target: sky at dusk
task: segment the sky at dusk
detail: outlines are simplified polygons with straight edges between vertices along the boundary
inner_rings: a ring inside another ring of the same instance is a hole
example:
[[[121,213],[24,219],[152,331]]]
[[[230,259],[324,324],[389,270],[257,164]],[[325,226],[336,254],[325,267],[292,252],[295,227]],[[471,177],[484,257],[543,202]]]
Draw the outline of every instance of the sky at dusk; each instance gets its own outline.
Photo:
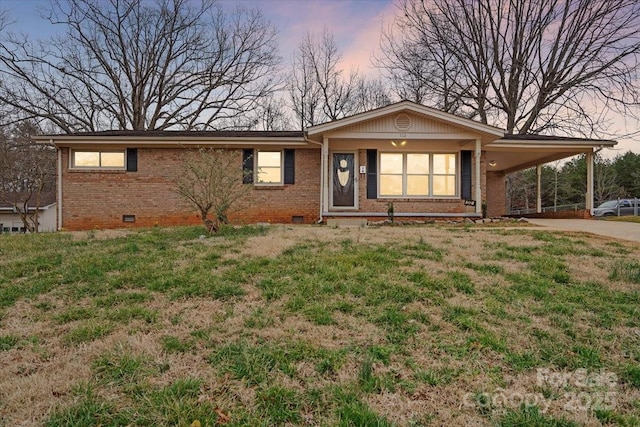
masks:
[[[260,9],[268,20],[277,28],[281,55],[285,66],[291,63],[292,57],[298,45],[307,32],[319,33],[325,28],[332,32],[340,48],[346,69],[353,67],[365,73],[376,72],[371,66],[371,56],[378,47],[382,25],[389,25],[397,8],[391,0],[219,0],[224,7],[240,6]],[[0,8],[8,9],[12,19],[18,24],[13,28],[36,37],[48,36],[58,29],[40,17],[40,11],[48,7],[50,0],[0,0]]]
[[[286,68],[290,66],[295,49],[307,32],[318,33],[325,28],[332,32],[339,46],[343,59],[342,64],[345,70],[356,69],[363,74],[374,75],[376,71],[371,64],[371,59],[378,49],[382,27],[390,25],[397,10],[394,0],[220,0],[225,7],[242,6],[261,9],[266,18],[277,28],[283,65]],[[40,10],[49,6],[49,0],[0,0],[0,8],[7,9],[16,24],[13,28],[37,38],[50,36],[56,29],[40,17]],[[616,149],[605,154],[609,158],[629,150],[640,153],[640,142],[622,136],[638,131],[640,123],[628,117],[612,116],[611,118],[619,143]]]

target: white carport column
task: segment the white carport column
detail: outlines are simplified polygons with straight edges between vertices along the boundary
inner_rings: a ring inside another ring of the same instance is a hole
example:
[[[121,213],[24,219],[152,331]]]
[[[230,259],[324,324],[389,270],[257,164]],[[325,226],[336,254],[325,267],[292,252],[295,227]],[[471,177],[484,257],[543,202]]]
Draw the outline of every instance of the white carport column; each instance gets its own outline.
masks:
[[[321,165],[323,169],[323,173],[322,192],[322,200],[323,204],[322,208],[324,212],[329,212],[329,180],[331,174],[329,170],[329,141],[327,137],[323,137],[322,154],[322,160]]]
[[[536,190],[536,213],[542,213],[542,207],[541,192],[542,184],[541,186],[542,176],[542,165],[536,165],[536,175],[537,179]]]
[[[592,150],[586,152],[586,159],[587,178],[586,176],[587,184],[587,189],[585,199],[585,209],[588,210],[591,215],[593,215],[594,199],[594,154]]]
[[[476,138],[475,149],[475,188],[476,210],[475,208],[476,213],[482,214],[482,205],[483,203],[482,199],[481,180],[481,140]]]
[[[62,152],[62,148],[58,147],[57,150],[57,201],[57,228],[59,232],[63,227],[63,209],[62,179],[63,163]],[[50,143],[53,144],[53,140],[50,140]]]

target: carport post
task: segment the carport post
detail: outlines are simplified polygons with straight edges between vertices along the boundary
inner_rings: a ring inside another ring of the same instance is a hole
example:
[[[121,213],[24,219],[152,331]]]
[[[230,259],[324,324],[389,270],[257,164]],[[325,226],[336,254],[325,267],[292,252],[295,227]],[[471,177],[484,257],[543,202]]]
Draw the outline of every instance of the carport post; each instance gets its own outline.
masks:
[[[541,187],[542,167],[543,166],[539,164],[537,165],[536,166],[536,175],[537,179],[536,192],[536,213],[542,213]]]
[[[323,144],[321,150],[321,157],[322,155],[321,163],[323,163],[323,167],[324,173],[322,185],[322,199],[323,207],[322,205],[323,212],[329,212],[329,181],[330,177],[329,168],[329,141],[326,135],[323,139]]]
[[[593,215],[594,195],[594,155],[592,150],[586,152],[586,158],[587,178],[587,189],[585,203],[585,209],[589,211],[590,215]]]
[[[476,204],[475,208],[476,213],[481,214],[482,212],[482,206],[483,202],[482,200],[481,177],[481,140],[476,138],[475,145],[475,194]]]

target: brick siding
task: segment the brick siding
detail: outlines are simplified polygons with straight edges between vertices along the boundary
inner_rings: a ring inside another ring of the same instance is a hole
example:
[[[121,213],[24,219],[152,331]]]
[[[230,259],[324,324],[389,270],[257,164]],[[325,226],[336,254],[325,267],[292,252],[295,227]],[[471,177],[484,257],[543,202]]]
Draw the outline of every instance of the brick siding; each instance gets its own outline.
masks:
[[[171,178],[179,166],[185,153],[185,148],[138,148],[138,168],[137,172],[69,170],[69,148],[62,148],[63,172],[63,228],[71,230],[102,228],[148,227],[157,224],[163,226],[201,224],[199,213],[176,194],[172,187]],[[320,150],[314,147],[295,150],[295,184],[275,186],[252,186],[245,198],[233,206],[229,213],[229,220],[236,224],[261,222],[280,223],[294,223],[294,217],[301,217],[303,223],[313,223],[319,219],[320,204]],[[358,200],[360,212],[387,213],[388,202],[393,202],[396,213],[474,213],[474,207],[465,205],[461,199],[426,199],[394,198],[366,199],[366,174],[358,174]],[[502,207],[492,201],[500,199],[489,197],[491,215],[504,207],[504,183],[500,191],[499,179],[490,172],[490,177],[485,177],[486,163],[484,153],[481,162],[483,201],[487,192],[502,192]],[[358,157],[360,165],[366,166],[366,150],[360,149]],[[135,215],[135,222],[123,222],[123,215]],[[242,150],[237,150],[239,169],[242,164]],[[475,196],[475,183],[473,183],[473,196]]]
[[[487,195],[486,199],[487,203],[487,215],[491,217],[494,216],[501,216],[506,214],[506,198],[505,194],[506,188],[506,181],[504,173],[500,172],[487,172],[486,176],[487,186]]]
[[[62,148],[63,162],[63,228],[70,230],[101,228],[144,227],[156,224],[163,226],[201,224],[199,213],[183,201],[172,189],[171,177],[181,163],[185,150],[180,148],[138,148],[138,168],[137,172],[113,171],[85,171],[69,169],[69,148]],[[296,149],[295,166],[295,184],[275,187],[264,187],[252,186],[244,201],[234,206],[230,212],[229,219],[234,223],[251,223],[258,222],[291,223],[293,216],[302,216],[305,223],[312,223],[319,218],[320,165],[320,151],[316,149]],[[135,223],[123,222],[123,215],[135,215]],[[241,149],[238,153],[238,168],[242,167]]]

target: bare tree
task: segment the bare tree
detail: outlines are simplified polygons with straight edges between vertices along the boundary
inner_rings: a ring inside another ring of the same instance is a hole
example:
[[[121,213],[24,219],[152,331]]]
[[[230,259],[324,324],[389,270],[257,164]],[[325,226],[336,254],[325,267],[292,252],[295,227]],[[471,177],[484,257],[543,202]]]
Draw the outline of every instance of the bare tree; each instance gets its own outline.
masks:
[[[259,11],[238,7],[229,13],[213,0],[194,2],[187,0],[71,0],[53,2],[48,18],[51,23],[65,28],[65,33],[51,40],[34,42],[6,31],[0,39],[0,101],[19,110],[22,118],[30,118],[54,123],[62,132],[91,131],[106,129],[217,129],[221,119],[232,119],[256,108],[261,98],[271,93],[277,85],[278,63],[276,32]]]
[[[13,126],[3,127],[0,132],[0,201],[12,207],[22,220],[24,228],[30,232],[34,233],[39,231],[39,212],[45,200],[53,200],[55,192],[55,172],[56,152],[54,147],[43,144],[36,144],[31,141],[31,135],[35,135],[38,131],[37,127],[31,122],[22,122]]]
[[[353,97],[353,106],[354,112],[362,112],[367,111],[387,105],[391,103],[390,95],[384,81],[380,79],[371,79],[361,78],[357,83]]]
[[[277,97],[273,94],[262,99],[254,110],[248,112],[244,115],[236,117],[226,127],[236,130],[243,130],[248,131],[252,130],[267,131],[281,131],[291,129],[290,120],[285,100],[281,97]]]
[[[430,43],[421,32],[413,29],[413,23],[409,24],[398,19],[397,26],[403,37],[396,37],[391,26],[383,32],[381,39],[381,50],[378,56],[374,58],[374,65],[382,72],[396,98],[403,100],[408,100],[421,104],[428,104],[447,112],[461,113],[463,95],[469,92],[469,87],[455,58],[455,54],[448,51],[446,46]],[[421,22],[419,26],[426,25],[424,15],[420,15],[415,18]]]
[[[603,121],[594,104],[610,108],[626,109],[638,105],[639,91],[637,73],[640,69],[640,4],[635,0],[553,0],[549,1],[475,0],[403,0],[400,5],[394,32],[387,32],[382,41],[383,55],[378,61],[399,91],[416,94],[417,99],[481,121],[502,124],[509,133],[541,133],[547,131],[590,134],[602,129]]]
[[[205,227],[210,233],[218,230],[220,224],[228,221],[227,214],[232,205],[245,196],[250,186],[243,185],[244,172],[241,167],[241,156],[238,150],[206,148],[201,148],[189,152],[184,158],[182,165],[172,179],[174,189],[185,201],[198,210]],[[209,219],[209,214],[212,210],[214,217]]]
[[[376,80],[369,81],[355,70],[351,70],[347,75],[340,67],[341,56],[333,35],[325,29],[319,36],[308,33],[299,46],[295,55],[288,89],[294,113],[301,129],[328,121],[335,120],[372,108],[376,108],[388,104],[389,100],[384,87],[380,81]]]
[[[610,159],[603,159],[600,155],[596,155],[594,162],[594,200],[597,206],[605,201],[624,196],[624,189],[618,184],[615,170]]]

